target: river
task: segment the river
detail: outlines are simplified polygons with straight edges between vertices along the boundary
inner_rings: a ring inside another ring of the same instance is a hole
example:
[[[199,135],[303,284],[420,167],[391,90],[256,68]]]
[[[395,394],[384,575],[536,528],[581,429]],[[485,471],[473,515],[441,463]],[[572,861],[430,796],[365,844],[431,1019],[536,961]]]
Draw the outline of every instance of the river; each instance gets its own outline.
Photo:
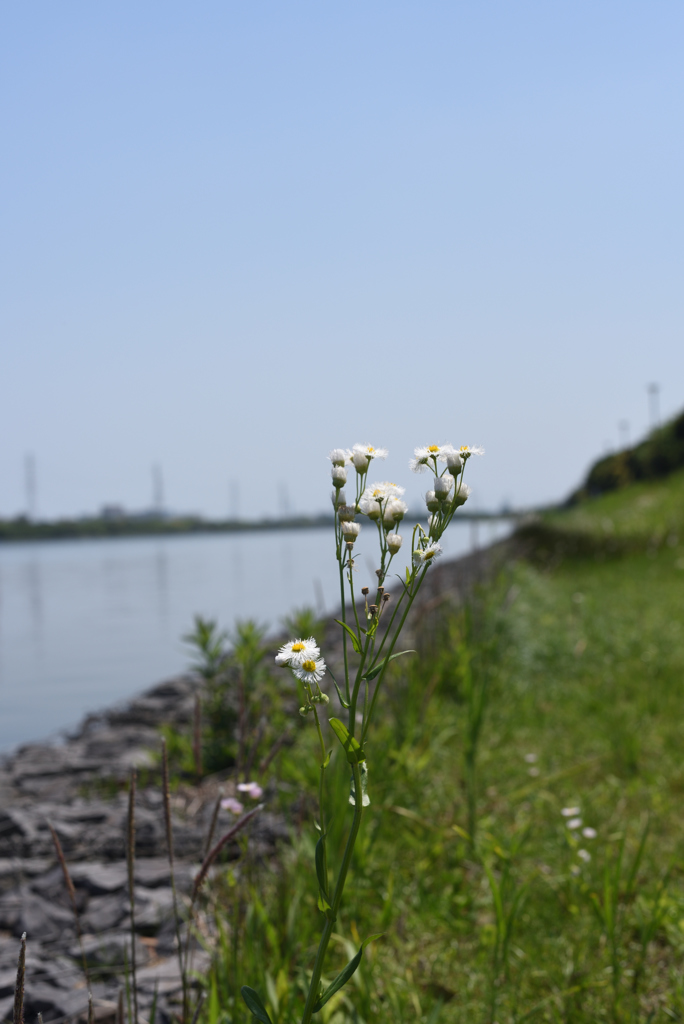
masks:
[[[215,619],[229,629],[237,618],[253,618],[277,631],[284,614],[305,604],[329,613],[339,606],[339,580],[330,531],[326,529],[0,544],[0,751],[29,740],[40,739],[76,724],[83,714],[130,696],[186,668],[189,654],[181,639],[191,626],[195,613]],[[445,557],[455,557],[505,534],[507,523],[480,523],[477,538],[470,523],[453,524],[444,539]],[[374,570],[376,545],[372,530],[365,526],[357,547],[359,587],[369,581]]]

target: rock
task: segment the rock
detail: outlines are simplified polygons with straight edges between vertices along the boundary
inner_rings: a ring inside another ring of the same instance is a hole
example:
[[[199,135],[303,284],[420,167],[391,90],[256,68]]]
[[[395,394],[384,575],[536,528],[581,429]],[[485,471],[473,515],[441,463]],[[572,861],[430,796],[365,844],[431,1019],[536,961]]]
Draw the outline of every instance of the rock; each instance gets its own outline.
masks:
[[[75,886],[82,886],[94,895],[101,895],[114,892],[123,888],[127,883],[127,866],[125,861],[117,863],[106,863],[94,861],[71,865],[69,869],[72,880]]]
[[[122,895],[108,895],[90,898],[87,911],[81,918],[81,927],[84,932],[95,934],[113,929],[123,921],[128,911],[128,900]]]
[[[83,936],[83,952],[89,967],[105,967],[114,968],[123,973],[125,964],[130,961],[130,948],[131,940],[130,933],[119,931],[114,931],[95,936]],[[150,957],[148,948],[136,937],[135,952],[137,965],[145,965]],[[79,943],[72,943],[68,951],[70,956],[76,960],[81,960],[81,949]]]
[[[62,1017],[72,1017],[87,1010],[88,998],[85,988],[71,991],[56,987],[44,982],[39,982],[28,985],[25,990],[24,1007],[24,1019],[33,1020],[40,1012],[45,1022]]]

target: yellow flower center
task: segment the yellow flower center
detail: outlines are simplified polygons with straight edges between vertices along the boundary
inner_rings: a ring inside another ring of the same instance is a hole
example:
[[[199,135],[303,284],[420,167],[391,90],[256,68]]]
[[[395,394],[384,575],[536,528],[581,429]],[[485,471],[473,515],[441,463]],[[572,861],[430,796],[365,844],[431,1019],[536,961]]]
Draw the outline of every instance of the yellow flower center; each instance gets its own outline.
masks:
[[[431,453],[435,453],[439,452],[440,448],[440,446],[432,445],[433,446],[428,446],[427,450]]]
[[[374,452],[375,450],[373,446],[368,446],[368,450],[367,448],[368,453]]]
[[[463,446],[461,446],[460,451],[464,452],[469,450],[469,446],[465,445]]]
[[[316,668],[316,663],[312,660],[307,660],[303,662],[302,667],[304,671],[311,673],[315,672]]]
[[[292,645],[292,651],[293,653],[297,653],[304,650],[306,645],[300,642]]]
[[[425,551],[424,556],[425,560],[428,560],[434,557],[435,552],[432,550],[429,550]]]

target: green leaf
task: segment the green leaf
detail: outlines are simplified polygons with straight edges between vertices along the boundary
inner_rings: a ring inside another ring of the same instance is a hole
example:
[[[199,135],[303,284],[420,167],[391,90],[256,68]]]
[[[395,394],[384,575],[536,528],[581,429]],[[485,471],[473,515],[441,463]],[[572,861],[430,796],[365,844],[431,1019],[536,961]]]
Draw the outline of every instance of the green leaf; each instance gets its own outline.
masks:
[[[362,748],[356,739],[350,735],[345,725],[338,718],[331,718],[329,722],[345,751],[349,764],[358,764],[366,760],[366,755]]]
[[[326,769],[329,765],[332,753],[332,750],[333,749],[329,750],[325,759],[321,766],[322,769]]]
[[[342,695],[339,687],[336,681],[333,676],[333,680],[341,705],[346,709],[350,708],[350,703],[346,702]]]
[[[320,890],[322,895],[327,901],[328,891],[328,881],[326,869],[325,846],[325,840],[322,835],[316,844],[315,853],[315,860],[316,872]]]
[[[411,649],[399,652],[387,657],[380,662],[373,666],[369,672],[365,674],[362,678],[369,681],[376,677],[386,666],[389,662],[406,654],[411,653],[418,653],[414,650]]]
[[[319,891],[319,895],[317,901],[318,909],[328,917],[329,917],[329,912],[332,909],[330,905],[327,900],[326,900]]]
[[[336,622],[343,627],[343,628],[349,635],[352,641],[353,648],[356,653],[361,653],[361,647],[360,642],[357,636],[353,630],[345,623],[341,620],[334,619]]]
[[[352,976],[358,967],[361,961],[364,948],[371,942],[381,937],[383,933],[379,933],[371,936],[363,942],[357,953],[353,958],[338,975],[327,989],[322,994],[313,1008],[313,1012],[317,1013],[329,1000]]]
[[[272,1024],[271,1020],[258,993],[252,988],[244,985],[241,989],[241,993],[244,1001],[254,1017],[258,1019],[263,1024]]]

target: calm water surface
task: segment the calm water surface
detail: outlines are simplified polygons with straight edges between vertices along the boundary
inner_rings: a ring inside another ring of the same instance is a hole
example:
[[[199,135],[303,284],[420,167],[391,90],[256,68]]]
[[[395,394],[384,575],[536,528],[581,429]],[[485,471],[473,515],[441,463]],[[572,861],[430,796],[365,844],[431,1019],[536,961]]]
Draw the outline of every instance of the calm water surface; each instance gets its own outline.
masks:
[[[330,612],[338,606],[339,580],[329,529],[306,531],[25,543],[0,545],[0,750],[54,733],[77,722],[83,714],[129,696],[185,668],[189,656],[180,638],[191,626],[194,613],[213,618],[229,628],[237,618],[255,618],[276,630],[285,613],[306,604]],[[363,529],[357,553],[359,587],[368,582],[376,566],[374,538],[369,528]],[[444,540],[445,554],[452,557],[469,551],[474,539],[470,524],[453,525]],[[500,523],[479,526],[479,544],[485,544],[502,535],[506,527]]]

